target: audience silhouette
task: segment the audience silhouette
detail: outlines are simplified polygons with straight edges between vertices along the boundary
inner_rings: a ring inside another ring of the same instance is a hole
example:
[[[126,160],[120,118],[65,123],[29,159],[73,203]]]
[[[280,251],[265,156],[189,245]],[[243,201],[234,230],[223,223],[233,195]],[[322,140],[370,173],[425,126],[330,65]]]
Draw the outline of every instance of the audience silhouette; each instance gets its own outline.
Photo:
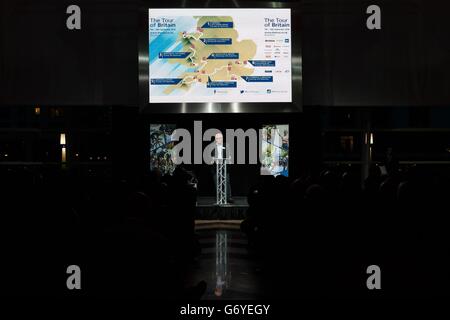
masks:
[[[183,166],[178,166],[171,177],[154,170],[137,184],[125,179],[110,181],[94,175],[86,176],[64,171],[17,169],[1,169],[0,176],[2,212],[2,294],[15,295],[48,294],[124,297],[142,296],[163,299],[200,298],[207,288],[204,281],[193,287],[184,286],[189,264],[201,253],[195,231],[196,201],[197,197],[195,179]],[[449,179],[415,166],[407,168],[392,165],[384,175],[378,166],[373,165],[366,180],[361,181],[357,172],[340,168],[327,168],[316,174],[312,173],[293,179],[282,177],[262,176],[260,182],[249,189],[247,218],[242,221],[241,229],[248,237],[250,257],[262,260],[264,274],[270,285],[269,295],[275,297],[369,297],[378,294],[366,289],[367,267],[373,264],[379,265],[383,273],[383,295],[390,297],[418,297],[440,295],[445,289],[449,238],[445,229],[446,198],[449,193]],[[83,271],[83,289],[78,294],[65,288],[66,268],[72,264],[78,264]]]

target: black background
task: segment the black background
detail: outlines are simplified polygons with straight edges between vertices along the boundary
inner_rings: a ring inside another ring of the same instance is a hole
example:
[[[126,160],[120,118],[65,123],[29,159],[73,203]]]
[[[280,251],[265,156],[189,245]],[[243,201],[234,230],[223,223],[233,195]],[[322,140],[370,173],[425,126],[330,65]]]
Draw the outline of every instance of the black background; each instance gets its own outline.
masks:
[[[204,120],[204,128],[256,127],[265,123],[289,123],[291,127],[291,172],[294,177],[323,167],[325,160],[335,163],[361,159],[364,134],[369,130],[375,131],[374,159],[381,162],[386,147],[394,146],[403,162],[415,163],[419,160],[433,160],[430,168],[448,175],[449,137],[450,72],[448,1],[441,0],[377,1],[382,10],[382,30],[366,30],[366,9],[373,1],[301,1],[302,21],[303,113],[283,114],[139,114],[138,65],[139,9],[152,7],[153,1],[96,0],[75,2],[82,9],[82,31],[69,31],[66,27],[66,7],[74,2],[51,0],[0,0],[0,107],[1,136],[0,146],[10,154],[4,168],[34,166],[38,171],[47,166],[59,167],[59,134],[66,131],[69,143],[69,169],[75,173],[94,174],[97,169],[102,178],[109,177],[104,171],[111,172],[116,181],[123,178],[138,180],[149,171],[148,156],[149,124],[157,122],[177,123],[181,127],[189,128],[195,120]],[[433,226],[438,239],[444,239],[430,251],[428,247],[421,251],[431,258],[427,275],[442,282],[440,289],[444,291],[448,280],[445,271],[446,235],[440,214],[445,211],[430,204],[417,221],[417,227]],[[21,288],[16,281],[28,288],[29,282],[46,283],[30,264],[16,262],[28,257],[23,252],[10,246],[12,253],[6,260],[19,278],[7,277],[12,287]],[[257,177],[258,167],[237,167],[233,178],[236,193],[243,194]],[[65,292],[65,273],[55,265],[47,273],[55,275],[58,290]],[[381,226],[377,212],[370,216],[371,202],[361,207],[361,216],[368,217],[368,228],[374,222]],[[341,136],[355,137],[355,150],[344,153],[340,145]],[[211,190],[212,183],[203,167],[198,169],[201,180],[200,191]],[[32,262],[39,261],[42,265],[39,270],[50,264],[38,251],[33,251]],[[410,281],[409,265],[397,265],[394,258],[393,266]],[[101,151],[112,161],[88,161],[90,155],[99,156]],[[54,147],[54,156],[50,162],[44,155],[50,145]],[[74,262],[69,251],[67,256],[63,255],[63,266]],[[390,210],[385,210],[385,226],[391,227]],[[54,107],[62,107],[63,116],[56,118]],[[28,227],[41,237],[39,228],[28,222]],[[177,6],[181,1],[166,0],[167,7]],[[35,115],[34,106],[42,106],[42,115]],[[79,151],[84,159],[80,162],[72,155]],[[42,290],[44,286],[34,285],[32,293]],[[52,258],[66,252],[58,248]],[[227,1],[233,7],[244,1]],[[33,242],[37,239],[24,237],[22,242]],[[185,0],[186,7],[199,2]],[[87,270],[87,282],[94,278]],[[213,1],[205,1],[204,6],[214,5]],[[2,243],[7,244],[12,238],[5,237]],[[373,128],[367,128],[368,118],[372,123]],[[34,203],[19,197],[22,203]],[[20,226],[19,230],[25,235],[27,230]],[[332,272],[326,264],[324,273]],[[280,216],[286,213],[280,209]]]
[[[448,21],[448,1],[440,0],[376,1],[381,8],[382,30],[367,30],[366,25],[366,9],[373,2],[352,0],[342,1],[306,0],[301,2],[302,22],[303,88],[304,94],[303,105],[344,106],[409,106],[448,105],[450,101],[448,86],[450,74],[450,46],[448,39],[450,28]],[[138,106],[138,9],[162,4],[151,1],[96,0],[75,2],[81,7],[82,30],[71,31],[66,28],[66,8],[73,2],[48,0],[33,1],[17,0],[2,0],[0,10],[1,29],[0,86],[0,105],[107,105]],[[220,5],[235,6],[248,1],[221,1]],[[180,1],[167,0],[163,4],[168,7],[177,7]],[[186,7],[195,6],[200,2],[185,1]],[[205,6],[215,5],[206,1]],[[280,1],[293,4],[298,2]]]

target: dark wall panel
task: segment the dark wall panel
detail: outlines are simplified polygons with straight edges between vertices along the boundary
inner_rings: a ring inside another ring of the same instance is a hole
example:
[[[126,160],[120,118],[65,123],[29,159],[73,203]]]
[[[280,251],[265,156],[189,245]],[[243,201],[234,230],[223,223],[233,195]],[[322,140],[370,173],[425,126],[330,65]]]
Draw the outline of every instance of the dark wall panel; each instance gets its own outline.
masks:
[[[304,105],[344,106],[401,106],[424,105],[450,105],[450,61],[450,43],[444,39],[450,34],[450,26],[446,17],[450,8],[448,1],[436,0],[423,1],[419,0],[391,1],[387,0],[374,1],[360,1],[354,0],[340,1],[308,0],[303,2],[303,45]],[[366,28],[366,8],[373,3],[381,7],[382,29],[373,31]]]
[[[2,77],[1,104],[48,105],[137,105],[137,5],[132,2],[94,1],[76,1],[81,8],[82,30],[70,31],[66,28],[66,7],[72,3],[64,1],[25,1],[3,1],[1,10],[2,30],[1,69]]]

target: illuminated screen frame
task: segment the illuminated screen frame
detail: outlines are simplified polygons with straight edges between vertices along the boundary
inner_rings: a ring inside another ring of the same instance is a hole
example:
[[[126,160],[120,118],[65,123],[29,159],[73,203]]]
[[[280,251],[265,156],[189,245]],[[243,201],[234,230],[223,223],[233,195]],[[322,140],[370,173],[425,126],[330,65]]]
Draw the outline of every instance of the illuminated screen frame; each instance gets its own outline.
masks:
[[[302,111],[302,67],[301,44],[301,29],[300,6],[299,2],[289,2],[275,1],[271,2],[253,1],[247,1],[240,4],[238,9],[245,8],[253,9],[266,8],[287,8],[291,9],[291,73],[292,95],[292,102],[205,102],[189,103],[185,102],[179,103],[149,103],[149,23],[148,7],[141,7],[140,11],[139,28],[139,90],[139,105],[142,112],[147,113],[289,113]],[[155,9],[169,9],[192,8],[204,6],[204,2],[195,0],[188,3],[185,1],[170,1],[171,8],[167,8],[167,5],[151,5]],[[214,8],[224,8],[219,5]],[[237,8],[225,8],[231,10]]]

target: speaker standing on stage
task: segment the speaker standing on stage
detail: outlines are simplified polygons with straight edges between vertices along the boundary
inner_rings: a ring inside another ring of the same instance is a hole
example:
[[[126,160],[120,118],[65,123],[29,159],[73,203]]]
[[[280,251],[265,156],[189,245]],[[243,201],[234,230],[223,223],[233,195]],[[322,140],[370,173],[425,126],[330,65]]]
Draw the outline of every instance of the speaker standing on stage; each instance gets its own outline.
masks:
[[[215,158],[224,158],[231,157],[231,150],[228,145],[228,144],[223,145],[223,137],[222,133],[217,133],[215,136]],[[227,170],[226,178],[227,182],[226,186],[227,202],[232,203],[233,201],[231,193],[231,186],[229,170]],[[211,170],[213,177],[215,187],[217,190],[217,182],[216,169],[214,165]]]

